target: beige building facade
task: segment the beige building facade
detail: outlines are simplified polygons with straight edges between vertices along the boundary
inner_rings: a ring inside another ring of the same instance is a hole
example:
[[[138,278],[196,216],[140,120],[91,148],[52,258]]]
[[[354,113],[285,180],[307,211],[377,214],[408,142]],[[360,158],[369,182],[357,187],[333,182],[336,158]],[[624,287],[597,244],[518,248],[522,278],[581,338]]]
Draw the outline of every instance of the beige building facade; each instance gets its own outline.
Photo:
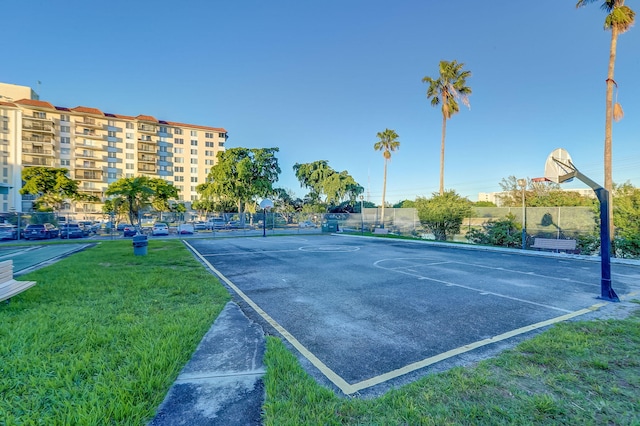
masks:
[[[41,166],[67,168],[70,178],[79,181],[81,191],[92,194],[104,200],[108,185],[122,178],[145,176],[164,179],[178,187],[181,200],[188,205],[197,198],[196,186],[205,181],[211,167],[215,164],[217,153],[224,150],[228,132],[224,128],[212,127],[160,120],[150,115],[130,116],[104,112],[97,108],[82,106],[71,108],[57,106],[37,99],[37,94],[28,87],[0,84],[0,183],[9,188],[8,194],[0,195],[0,211],[28,212],[31,208],[33,197],[19,195],[22,170],[27,167]],[[101,204],[81,203],[65,207],[66,213],[79,215],[100,212]]]

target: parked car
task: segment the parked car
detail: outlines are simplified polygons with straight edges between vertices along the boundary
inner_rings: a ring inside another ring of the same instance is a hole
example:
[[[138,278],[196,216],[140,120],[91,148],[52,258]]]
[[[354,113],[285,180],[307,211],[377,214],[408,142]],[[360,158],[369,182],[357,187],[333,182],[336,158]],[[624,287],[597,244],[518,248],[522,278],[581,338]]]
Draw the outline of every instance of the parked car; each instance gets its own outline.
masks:
[[[183,235],[187,234],[185,235],[193,234],[195,229],[194,230],[194,225],[190,224],[180,224],[178,227],[178,234]]]
[[[127,227],[131,227],[133,225],[126,223],[118,223],[117,227],[117,231],[125,231],[123,230]]]
[[[316,224],[309,220],[301,222],[299,224],[300,229],[301,228],[316,228],[317,226]]]
[[[123,228],[123,236],[126,237],[130,237],[138,234],[138,229],[134,226],[129,224],[125,224],[127,225]]]
[[[2,223],[1,225],[0,223],[0,239],[16,239],[18,233],[17,229],[14,225]]]
[[[226,226],[227,229],[237,229],[241,228],[241,222],[236,220],[234,221],[229,221]]]
[[[67,223],[61,226],[60,233],[60,238],[65,238],[69,239],[72,238],[81,238],[85,235],[83,230],[78,223]]]
[[[210,227],[210,223],[199,221],[197,222],[195,222],[193,226],[196,231],[202,230],[206,230],[211,229]]]
[[[226,222],[221,218],[217,219],[213,219],[209,222],[210,224],[209,228],[212,229],[225,229],[227,226]]]
[[[25,228],[24,233],[24,240],[40,239],[44,239],[57,238],[59,235],[59,230],[55,226],[50,223],[46,223],[42,224],[30,224]]]
[[[155,223],[153,226],[152,231],[152,235],[154,236],[165,235],[169,235],[169,229],[166,223]]]

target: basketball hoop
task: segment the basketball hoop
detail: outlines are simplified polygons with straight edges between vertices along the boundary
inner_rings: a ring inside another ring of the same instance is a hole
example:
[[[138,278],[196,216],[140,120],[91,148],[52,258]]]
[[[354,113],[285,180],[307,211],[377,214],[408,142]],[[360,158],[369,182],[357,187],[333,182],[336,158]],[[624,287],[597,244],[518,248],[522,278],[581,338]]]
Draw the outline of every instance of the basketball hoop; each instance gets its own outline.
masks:
[[[567,151],[561,147],[553,151],[548,157],[545,164],[545,180],[557,183],[571,182],[576,174],[576,169],[573,165],[571,157]]]

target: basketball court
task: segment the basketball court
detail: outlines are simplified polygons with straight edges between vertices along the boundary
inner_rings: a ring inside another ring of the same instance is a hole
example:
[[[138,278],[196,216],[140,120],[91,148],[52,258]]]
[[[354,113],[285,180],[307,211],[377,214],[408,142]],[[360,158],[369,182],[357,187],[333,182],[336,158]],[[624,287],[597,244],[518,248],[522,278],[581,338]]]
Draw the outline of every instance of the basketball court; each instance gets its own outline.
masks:
[[[473,250],[411,241],[330,235],[311,236],[199,239],[185,242],[196,254],[229,287],[247,316],[263,326],[265,332],[278,335],[293,348],[304,368],[320,383],[346,395],[376,395],[435,371],[476,362],[531,336],[531,332],[561,321],[591,317],[610,308],[614,304],[600,299],[600,262],[568,256],[528,256],[516,250]],[[640,266],[616,264],[612,266],[612,284],[623,302],[640,291]]]

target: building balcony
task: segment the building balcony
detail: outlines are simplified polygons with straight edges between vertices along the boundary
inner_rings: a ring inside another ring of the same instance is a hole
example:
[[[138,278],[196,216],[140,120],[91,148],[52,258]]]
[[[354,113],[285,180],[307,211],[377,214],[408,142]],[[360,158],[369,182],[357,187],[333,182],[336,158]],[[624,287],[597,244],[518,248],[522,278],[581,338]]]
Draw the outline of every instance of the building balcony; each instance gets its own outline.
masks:
[[[44,148],[38,149],[39,148],[25,149],[23,147],[22,152],[24,154],[30,154],[36,156],[44,156],[51,157],[55,155],[54,151],[50,149],[42,149]]]
[[[106,145],[104,144],[98,144],[88,143],[84,141],[79,141],[75,143],[76,148],[89,149],[95,150],[106,151]]]
[[[29,155],[27,156],[23,156],[22,165],[27,167],[32,166],[37,166],[54,167],[54,160],[51,158],[46,158],[35,156]]]
[[[139,124],[137,130],[140,132],[153,134],[157,134],[158,130],[158,127],[153,125],[143,124]]]
[[[149,165],[143,164],[144,165],[139,165],[138,170],[139,172],[144,173],[154,173],[154,175],[157,171],[157,167]]]
[[[152,163],[156,163],[158,157],[154,155],[138,155],[138,160],[139,162]]]
[[[84,117],[86,118],[80,119],[75,121],[76,126],[89,127],[99,129],[103,127],[103,124],[99,122],[94,119]]]
[[[86,161],[84,162],[78,162],[74,163],[75,168],[76,170],[76,174],[81,172],[78,171],[80,170],[97,170],[102,171],[104,167],[104,164],[97,162],[90,161],[90,162]]]
[[[53,134],[54,133],[54,129],[53,125],[42,124],[40,123],[35,123],[23,122],[23,124],[22,129],[27,131],[36,132],[49,133]]]
[[[82,172],[76,171],[75,175],[75,179],[83,181],[100,181],[100,183],[103,179],[103,174],[100,172]]]
[[[55,142],[55,138],[54,138],[50,136],[35,135],[31,134],[33,135],[23,135],[22,139],[24,143],[25,142],[35,142],[46,143],[51,144]]]
[[[78,138],[84,138],[102,140],[106,140],[106,136],[102,134],[97,133],[94,131],[84,131],[82,132],[76,132],[75,135]]]
[[[96,151],[83,150],[81,151],[75,151],[74,154],[76,158],[82,159],[86,159],[96,161],[105,161],[106,157],[103,155],[97,155]]]

